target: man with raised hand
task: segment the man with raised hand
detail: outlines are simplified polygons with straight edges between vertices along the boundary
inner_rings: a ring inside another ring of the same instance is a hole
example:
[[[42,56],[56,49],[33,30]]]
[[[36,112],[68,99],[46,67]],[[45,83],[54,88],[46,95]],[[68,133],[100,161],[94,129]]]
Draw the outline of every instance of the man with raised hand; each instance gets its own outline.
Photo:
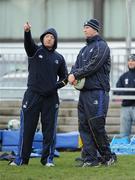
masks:
[[[65,61],[62,55],[56,52],[57,44],[57,31],[53,28],[48,29],[40,36],[40,40],[42,44],[39,47],[32,38],[31,31],[31,26],[28,22],[24,26],[24,45],[26,52],[28,56],[28,78],[27,89],[24,96],[22,103],[22,107],[20,119],[21,121],[20,132],[19,149],[18,154],[16,158],[10,165],[28,165],[29,160],[32,148],[33,139],[37,126],[40,114],[41,116],[41,120],[43,139],[43,148],[42,152],[41,161],[42,165],[51,167],[55,165],[53,161],[55,146],[56,136],[56,126],[58,113],[59,103],[59,99],[58,95],[57,90],[67,84],[67,69]]]

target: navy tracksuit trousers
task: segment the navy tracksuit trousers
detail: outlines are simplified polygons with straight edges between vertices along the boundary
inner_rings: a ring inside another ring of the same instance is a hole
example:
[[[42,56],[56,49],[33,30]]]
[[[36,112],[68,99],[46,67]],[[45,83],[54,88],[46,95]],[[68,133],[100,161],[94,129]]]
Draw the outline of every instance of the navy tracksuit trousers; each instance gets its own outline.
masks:
[[[108,108],[109,98],[109,94],[106,92],[102,90],[92,90],[90,91],[81,91],[80,94],[78,106],[79,127],[79,129],[80,134],[83,144],[83,149],[82,153],[83,155],[84,161],[89,162],[96,162],[98,161],[97,152],[99,152],[101,156],[103,156],[107,162],[112,156],[112,153],[111,153],[109,141],[105,130],[105,120]]]
[[[39,119],[40,114],[41,116],[41,120],[43,139],[43,147],[41,159],[41,163],[44,165],[48,162],[53,160],[55,147],[56,133],[56,127],[58,111],[59,104],[58,95],[56,94],[46,97],[40,95],[28,89],[24,94],[24,98],[22,103],[21,120],[20,134],[19,147],[19,151],[17,157],[15,161],[18,165],[24,164],[28,164],[32,148],[32,144],[33,142],[34,136],[37,126]]]

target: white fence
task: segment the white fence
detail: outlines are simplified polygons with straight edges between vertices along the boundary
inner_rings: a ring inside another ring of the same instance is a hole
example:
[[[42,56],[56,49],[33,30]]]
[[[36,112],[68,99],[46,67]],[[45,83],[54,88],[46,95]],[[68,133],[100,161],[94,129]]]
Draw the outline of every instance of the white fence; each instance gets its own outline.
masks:
[[[14,99],[22,98],[24,92],[26,88],[27,80],[27,57],[25,53],[24,49],[22,45],[18,46],[14,46],[10,47],[4,46],[0,46],[0,99]],[[112,63],[111,70],[111,78],[110,76],[111,89],[115,88],[115,85],[117,80],[121,74],[127,70],[127,59],[126,52],[127,52],[125,47],[112,47],[111,50]],[[67,45],[62,45],[58,48],[58,52],[62,53],[67,63],[68,69],[70,72],[71,65],[75,62],[77,55],[79,51],[82,46],[82,44],[71,44],[69,45],[65,44]],[[66,86],[59,91],[60,97],[62,99],[72,99],[77,100],[78,98],[78,92],[74,88],[69,85]],[[133,48],[131,53],[135,53],[135,48]]]

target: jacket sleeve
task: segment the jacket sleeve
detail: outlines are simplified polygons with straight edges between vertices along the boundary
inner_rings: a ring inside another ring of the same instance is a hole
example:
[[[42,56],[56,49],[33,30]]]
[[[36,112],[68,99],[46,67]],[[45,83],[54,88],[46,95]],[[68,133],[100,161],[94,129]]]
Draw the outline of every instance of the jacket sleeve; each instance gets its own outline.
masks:
[[[80,66],[80,64],[79,60],[84,48],[86,47],[82,48],[82,51],[81,49],[78,55],[75,63],[72,67],[70,73],[70,74],[74,74]]]
[[[58,89],[64,87],[68,82],[68,73],[66,64],[64,59],[64,57],[60,67],[58,71],[58,76],[59,78],[56,84],[56,88]]]
[[[92,75],[99,70],[102,65],[103,65],[107,58],[107,57],[110,58],[110,50],[108,46],[104,43],[100,42],[98,42],[96,46],[93,50],[93,53],[91,59],[90,58],[89,63],[81,68],[76,69],[75,73],[74,71],[73,73],[76,79],[78,79],[88,76]]]
[[[31,31],[27,32],[24,32],[24,47],[26,52],[29,57],[32,57],[36,52],[38,48],[38,46],[37,46],[32,38],[31,33]]]
[[[117,88],[124,87],[122,80],[122,75],[118,80],[116,84],[116,86]]]
[[[116,87],[119,88],[124,88],[123,79],[124,79],[124,75],[123,75],[121,76],[120,76],[116,84]],[[114,94],[117,95],[126,95],[127,93],[123,91],[114,91]]]

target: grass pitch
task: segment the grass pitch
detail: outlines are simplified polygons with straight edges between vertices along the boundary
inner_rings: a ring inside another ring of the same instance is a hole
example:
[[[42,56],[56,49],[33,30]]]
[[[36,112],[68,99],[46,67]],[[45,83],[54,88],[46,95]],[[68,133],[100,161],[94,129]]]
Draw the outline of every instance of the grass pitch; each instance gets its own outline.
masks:
[[[102,166],[97,168],[93,167],[82,168],[76,167],[75,168],[75,163],[74,159],[80,156],[80,152],[60,152],[60,156],[59,158],[55,158],[55,162],[56,166],[54,167],[46,167],[41,165],[40,162],[40,158],[36,158],[30,159],[30,162],[28,166],[20,166],[18,167],[14,166],[10,166],[8,165],[8,161],[0,161],[0,180],[135,180],[135,155],[132,155],[118,156],[118,162],[114,165],[107,167]]]

